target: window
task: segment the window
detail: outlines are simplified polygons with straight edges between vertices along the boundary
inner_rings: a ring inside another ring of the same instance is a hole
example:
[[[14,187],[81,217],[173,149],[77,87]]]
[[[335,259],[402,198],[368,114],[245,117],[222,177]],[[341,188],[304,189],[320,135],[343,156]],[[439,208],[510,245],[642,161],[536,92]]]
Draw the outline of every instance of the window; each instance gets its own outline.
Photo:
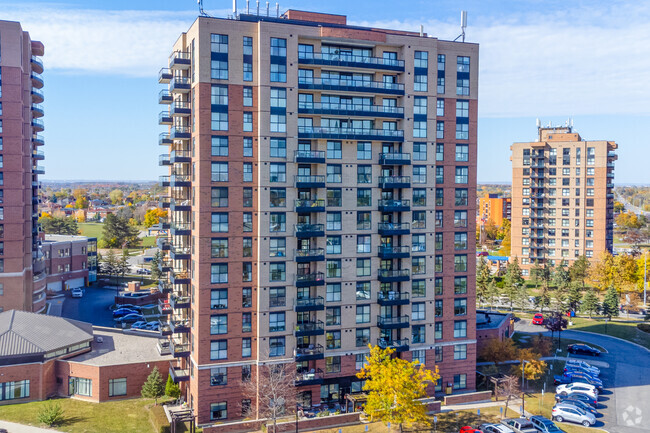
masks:
[[[242,306],[243,308],[247,308],[252,307],[252,288],[248,287],[244,287],[246,288],[242,288]],[[246,314],[251,314],[249,313],[243,313]]]
[[[326,274],[327,278],[340,278],[341,276],[341,260],[339,259],[329,259],[326,263]]]
[[[434,337],[436,340],[441,339],[442,339],[443,328],[443,324],[440,322],[436,322],[435,325],[435,333]],[[438,314],[435,315],[438,316]]]
[[[371,275],[371,260],[368,258],[364,259],[357,259],[356,267],[357,271],[357,275],[358,277],[369,276]]]
[[[272,357],[285,356],[285,337],[269,337],[269,343],[270,351],[269,356]]]
[[[468,204],[468,190],[466,189],[456,189],[455,192],[455,205],[458,206],[467,206]]]
[[[468,240],[467,233],[455,233],[455,243],[454,241],[455,250],[464,250],[468,248]]]
[[[371,236],[367,235],[358,235],[357,238],[357,253],[365,254],[366,253],[370,253],[371,251]]]
[[[270,207],[286,207],[286,188],[270,188]]]
[[[356,299],[359,300],[370,300],[370,282],[357,282],[356,285]]]
[[[413,325],[412,328],[412,343],[415,344],[425,343],[426,341],[426,330],[425,325]]]
[[[221,402],[219,403],[212,403],[210,406],[210,420],[223,420],[227,419],[227,402]]]
[[[339,188],[328,188],[326,192],[327,196],[327,206],[341,206],[342,202],[341,189]]]
[[[269,268],[270,281],[286,281],[286,262],[273,262],[275,263],[270,263]]]
[[[424,211],[412,211],[412,228],[415,229],[426,229],[426,212]]]
[[[468,161],[469,146],[466,144],[456,144],[456,154],[455,152],[456,161],[464,162]]]
[[[245,132],[249,132],[253,131],[253,116],[252,112],[244,112],[243,115],[243,131]]]
[[[227,385],[227,368],[223,367],[214,367],[210,369],[210,386],[218,386]]]
[[[211,239],[211,258],[228,258],[228,239]]]
[[[454,294],[466,294],[467,292],[467,277],[462,276],[460,277],[454,277]]]
[[[286,238],[270,238],[269,245],[269,257],[286,257]]]
[[[457,123],[456,126],[456,139],[468,140],[469,136],[469,125],[465,123]]]
[[[414,99],[414,114],[417,115],[422,115],[426,116],[427,114],[427,97],[419,96],[415,96]],[[426,131],[426,124],[424,127]]]
[[[229,228],[228,227],[228,213],[212,213],[211,217],[212,221],[212,226],[211,228],[213,233],[221,233],[228,232]]]
[[[455,376],[454,374],[454,379],[453,388],[456,389],[465,389],[466,387],[466,374],[456,374]]]
[[[414,67],[417,68],[428,68],[428,52],[424,51],[415,51],[414,54]]]
[[[413,124],[413,137],[416,138],[426,138],[427,136],[427,124],[426,120],[424,121],[414,121]]]
[[[412,274],[416,275],[421,274],[425,274],[426,272],[426,258],[424,257],[412,257]]]
[[[365,354],[356,354],[355,357],[355,369],[358,370],[362,369],[365,363],[366,359],[365,360],[366,356]]]
[[[244,137],[243,140],[243,156],[246,157],[252,157],[253,155],[253,146],[252,144],[253,142],[251,137]]]
[[[341,284],[339,283],[328,283],[326,287],[326,301],[329,302],[340,302],[341,300]]]
[[[243,38],[243,81],[253,81],[252,53],[253,55],[253,38],[245,36]]]
[[[228,283],[228,263],[219,263],[217,264],[211,264],[211,284],[219,284]]]
[[[286,39],[271,38],[270,44],[271,48],[270,54],[271,56],[286,57],[287,50],[286,49]]]
[[[370,306],[368,305],[363,305],[359,306],[360,305],[356,306],[356,322],[357,324],[364,323],[369,323],[370,321]]]
[[[357,191],[357,206],[371,206],[371,189],[369,188],[358,188]]]
[[[372,158],[372,153],[371,142],[357,142],[357,159],[360,160],[371,160]]]
[[[278,158],[286,158],[286,139],[282,138],[270,138],[270,156]]]
[[[413,191],[413,205],[416,206],[426,206],[426,189],[424,188],[414,188]]]
[[[426,161],[427,159],[427,144],[425,143],[420,143],[416,142],[414,143],[413,144],[413,160],[422,161]]]
[[[454,258],[454,271],[457,272],[466,272],[467,270],[467,255],[455,255]]]
[[[329,183],[340,183],[342,182],[341,165],[336,165],[328,164],[326,168],[326,181]]]
[[[213,315],[210,319],[210,334],[215,335],[222,334],[226,334],[228,331],[228,315]]]
[[[420,320],[424,320],[425,318],[425,303],[423,302],[414,302],[416,303],[412,303],[412,309],[411,320],[415,321]]]
[[[228,156],[228,137],[222,136],[213,136],[212,139],[211,156]]]
[[[444,137],[444,121],[437,121],[436,124],[436,138],[439,139],[443,139]]]
[[[467,184],[468,182],[468,167],[455,167],[455,183],[458,184]]]
[[[459,100],[456,103],[456,117],[464,118],[468,118],[469,116],[469,101]]]
[[[327,144],[327,158],[330,159],[341,159],[342,157],[341,145],[341,141],[328,141]]]
[[[211,167],[211,182],[228,182],[229,177],[228,162],[212,162]]]
[[[457,59],[457,72],[465,73],[469,73],[470,71],[470,57],[462,56],[458,56]]]
[[[358,165],[357,168],[357,182],[360,183],[372,183],[372,166],[368,165]]]
[[[270,174],[269,182],[275,182],[286,183],[286,163],[275,163],[271,162],[269,166]]]
[[[242,265],[242,281],[245,282],[251,282],[252,280],[252,262],[243,262]]]
[[[92,396],[92,380],[84,378],[70,377],[69,380],[69,395]],[[28,393],[22,397],[17,398],[26,398],[29,394],[29,381],[20,381],[22,382],[10,382],[5,384],[4,395],[4,399],[16,399],[17,390],[19,394],[26,391]],[[27,382],[27,388],[25,391],[23,383]],[[7,398],[8,395],[14,397],[10,398]],[[16,384],[21,384],[17,388]]]
[[[443,206],[444,202],[444,189],[442,188],[436,188],[435,192],[436,194],[435,206]]]
[[[212,289],[211,292],[211,309],[224,309],[228,308],[228,296],[227,289]]]
[[[326,349],[328,350],[335,349],[339,349],[341,346],[341,331],[330,331],[326,332]]]
[[[228,80],[228,62],[227,57],[224,57],[224,60],[211,60],[211,78],[215,79]]]
[[[329,326],[333,326],[340,325],[341,323],[341,307],[328,307],[326,310],[326,325]]]
[[[446,100],[438,98],[440,99],[437,99],[436,115],[442,117],[444,116],[444,111],[445,101]]]
[[[412,283],[412,297],[414,298],[425,297],[426,295],[426,285],[425,280],[413,280]]]
[[[457,360],[462,360],[467,359],[467,345],[463,344],[459,345],[455,345],[454,348],[454,359]]]
[[[435,280],[434,285],[435,295],[442,295],[443,291],[443,278],[441,277],[436,277]]]
[[[270,214],[269,227],[269,232],[286,232],[286,214],[283,212],[273,212]]]
[[[413,168],[413,183],[424,184],[426,183],[426,166],[420,166],[414,165]]]
[[[341,236],[327,236],[326,245],[326,253],[329,254],[341,254]]]
[[[341,212],[327,212],[326,217],[326,228],[328,231],[331,230],[340,230],[342,229],[341,218]]]
[[[456,94],[462,96],[469,96],[470,92],[469,91],[469,79],[462,79],[458,78],[457,81]]]
[[[123,396],[127,395],[127,378],[119,378],[117,379],[109,379],[109,397],[119,396]]]
[[[336,373],[341,371],[341,357],[339,356],[334,356],[332,357],[327,357],[325,358],[326,368],[326,373]]]
[[[455,321],[454,324],[454,338],[465,338],[467,335],[467,322],[465,321]]]
[[[253,105],[253,92],[252,87],[244,86],[243,89],[243,106],[246,107],[252,107]]]
[[[278,312],[276,313],[269,313],[269,331],[274,332],[285,331],[285,312]]]
[[[210,204],[214,207],[228,207],[228,187],[215,187],[217,188],[212,188],[211,193],[212,199]]]
[[[368,328],[362,328],[360,329],[356,329],[356,347],[367,347],[370,342],[370,329]]]
[[[457,228],[466,228],[467,226],[467,211],[455,211],[454,214],[454,227]]]
[[[269,303],[270,307],[278,307],[285,306],[286,302],[286,287],[270,287],[269,290]]]
[[[417,74],[415,75],[414,76],[414,91],[427,92],[428,90],[428,76],[425,74]]]
[[[228,106],[228,86],[222,85],[212,85],[211,90],[211,105],[219,105]]]
[[[371,228],[371,212],[364,212],[358,211],[357,214],[357,230],[370,230]]]
[[[286,64],[279,64],[271,63],[270,74],[270,82],[286,82]]]
[[[253,180],[253,165],[254,164],[245,162],[244,164],[243,162],[243,182],[252,182]]]
[[[211,129],[215,131],[228,131],[228,112],[211,112]]]

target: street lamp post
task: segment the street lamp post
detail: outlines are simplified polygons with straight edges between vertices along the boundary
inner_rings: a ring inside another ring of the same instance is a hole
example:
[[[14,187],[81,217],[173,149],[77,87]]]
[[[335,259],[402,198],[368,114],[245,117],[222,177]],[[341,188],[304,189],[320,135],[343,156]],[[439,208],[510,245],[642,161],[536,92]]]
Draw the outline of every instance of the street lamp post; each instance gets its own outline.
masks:
[[[525,394],[524,390],[525,382],[524,384],[525,376],[525,364],[530,362],[523,359],[522,359],[521,363],[522,373],[522,390],[521,388],[522,394],[522,417],[525,410]]]

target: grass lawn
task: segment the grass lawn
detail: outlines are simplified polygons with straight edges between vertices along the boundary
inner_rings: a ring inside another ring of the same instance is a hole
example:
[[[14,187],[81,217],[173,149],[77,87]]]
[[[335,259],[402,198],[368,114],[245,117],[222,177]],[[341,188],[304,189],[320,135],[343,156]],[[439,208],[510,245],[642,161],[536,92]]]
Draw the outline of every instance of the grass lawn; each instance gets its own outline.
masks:
[[[637,322],[630,322],[620,321],[610,322],[606,324],[603,319],[585,319],[578,322],[574,322],[574,326],[569,327],[571,330],[592,332],[596,333],[620,338],[640,345],[646,348],[650,349],[650,334],[648,334],[638,330],[636,326]]]
[[[78,227],[82,236],[91,237],[95,237],[99,241],[102,237],[102,233],[104,225],[103,223],[77,223]]]
[[[55,400],[60,404],[64,411],[65,420],[63,424],[56,427],[57,430],[74,433],[155,433],[152,417],[153,400],[143,399],[133,399],[100,403],[94,403],[64,398]],[[38,420],[38,412],[47,402],[33,402],[29,403],[0,406],[0,419],[8,421],[37,426],[41,426]]]
[[[143,238],[142,239],[140,245],[141,247],[150,248],[156,246],[156,237],[152,236],[147,236]]]

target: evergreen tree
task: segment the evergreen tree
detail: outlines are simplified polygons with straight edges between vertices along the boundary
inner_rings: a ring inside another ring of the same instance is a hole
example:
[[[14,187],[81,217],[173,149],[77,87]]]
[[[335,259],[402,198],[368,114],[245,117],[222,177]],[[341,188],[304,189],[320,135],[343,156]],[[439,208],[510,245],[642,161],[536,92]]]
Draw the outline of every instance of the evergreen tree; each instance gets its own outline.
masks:
[[[476,290],[477,300],[479,301],[479,305],[483,302],[487,300],[487,296],[492,277],[488,264],[484,257],[481,257],[478,264],[476,274]]]
[[[522,274],[521,268],[519,266],[518,259],[516,256],[513,261],[507,265],[506,272],[504,279],[504,290],[506,295],[510,301],[510,305],[511,311],[513,303],[517,297],[517,293],[520,286],[524,285],[524,280]]]
[[[110,213],[106,218],[103,230],[103,239],[105,240],[107,247],[118,248],[123,248],[133,246],[137,246],[139,242],[137,228],[129,224],[128,218],[118,216]]]
[[[604,315],[611,319],[611,317],[615,317],[619,315],[619,295],[614,286],[610,286],[606,293],[604,298],[602,307]]]
[[[157,405],[157,399],[163,396],[165,392],[165,387],[162,378],[156,366],[154,368],[143,385],[141,390],[141,394],[143,398],[151,398],[155,400],[155,405]]]
[[[589,318],[591,318],[593,314],[598,312],[600,307],[598,298],[597,297],[593,290],[588,290],[585,294],[582,299],[581,311],[585,312],[589,314]]]
[[[48,234],[69,235],[78,235],[79,231],[77,223],[74,218],[61,217],[63,218],[49,216],[45,216],[38,219],[44,232]]]
[[[167,384],[166,382],[165,391],[165,395],[166,395],[174,399],[178,399],[180,397],[181,393],[180,387],[173,380],[171,376],[172,375],[168,375]]]
[[[157,251],[154,255],[151,262],[151,278],[156,281],[161,279],[162,277],[162,273],[159,268],[159,265],[162,260],[162,253],[161,251]]]
[[[588,276],[589,273],[590,263],[586,257],[587,256],[582,255],[573,263],[569,270],[570,275],[572,282],[580,282],[583,289],[585,288],[585,280]]]
[[[577,311],[580,302],[582,298],[582,286],[580,281],[575,281],[570,284],[569,290],[567,294],[567,300],[570,310]]]

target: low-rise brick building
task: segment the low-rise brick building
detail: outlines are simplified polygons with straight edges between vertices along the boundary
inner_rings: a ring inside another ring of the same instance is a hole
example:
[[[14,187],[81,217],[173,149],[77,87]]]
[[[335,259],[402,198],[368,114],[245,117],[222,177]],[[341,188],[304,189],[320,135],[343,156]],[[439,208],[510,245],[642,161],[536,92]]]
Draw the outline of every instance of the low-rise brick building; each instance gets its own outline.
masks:
[[[511,336],[514,332],[514,318],[512,314],[489,311],[485,311],[477,310],[476,317],[476,325],[477,351],[479,352],[487,341],[492,338],[497,338],[501,340],[512,337]]]
[[[61,235],[46,234],[42,242],[41,248],[44,254],[47,277],[47,293],[55,293],[64,290],[86,286],[90,282],[96,280],[96,239],[83,236]],[[93,278],[89,278],[92,272]]]

